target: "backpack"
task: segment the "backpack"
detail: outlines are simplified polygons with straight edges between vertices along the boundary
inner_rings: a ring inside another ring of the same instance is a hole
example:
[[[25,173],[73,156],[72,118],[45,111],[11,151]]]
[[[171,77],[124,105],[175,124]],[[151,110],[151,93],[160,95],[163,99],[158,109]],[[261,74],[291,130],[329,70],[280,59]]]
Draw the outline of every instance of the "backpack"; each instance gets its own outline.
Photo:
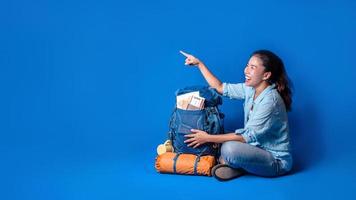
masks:
[[[191,134],[191,129],[195,129],[202,130],[210,134],[220,134],[224,133],[223,122],[224,114],[219,111],[218,106],[222,104],[222,98],[215,89],[207,86],[191,86],[180,89],[176,91],[176,96],[191,92],[198,91],[201,97],[205,98],[204,104],[204,108],[201,110],[185,110],[175,107],[171,116],[169,124],[169,130],[168,132],[169,138],[172,142],[172,144],[175,153],[180,154],[193,154],[201,156],[202,155],[211,155],[215,156],[218,152],[218,146],[213,143],[206,143],[196,148],[188,147],[184,140],[189,139],[184,135]]]

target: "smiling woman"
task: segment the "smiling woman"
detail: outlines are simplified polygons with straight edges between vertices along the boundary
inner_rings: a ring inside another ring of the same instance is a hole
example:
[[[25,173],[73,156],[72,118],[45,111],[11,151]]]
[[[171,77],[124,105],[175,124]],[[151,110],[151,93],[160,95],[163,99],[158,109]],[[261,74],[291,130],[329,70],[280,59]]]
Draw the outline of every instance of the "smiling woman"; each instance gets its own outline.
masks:
[[[287,75],[282,60],[276,55],[270,51],[266,50],[260,50],[253,53],[249,60],[244,72],[246,78],[245,83],[239,83],[235,84],[227,83],[223,83],[211,73],[202,61],[191,55],[181,51],[182,55],[186,56],[185,65],[197,66],[210,86],[214,88],[221,94],[232,99],[245,99],[244,110],[244,128],[238,129],[233,133],[229,133],[217,135],[213,135],[201,130],[191,130],[192,134],[186,135],[188,146],[197,147],[207,142],[222,143],[221,150],[221,154],[219,160],[221,162],[212,169],[213,176],[222,181],[232,179],[247,173],[249,173],[261,176],[271,177],[283,175],[290,171],[292,167],[292,157],[290,151],[289,129],[287,113],[291,108],[291,92]]]

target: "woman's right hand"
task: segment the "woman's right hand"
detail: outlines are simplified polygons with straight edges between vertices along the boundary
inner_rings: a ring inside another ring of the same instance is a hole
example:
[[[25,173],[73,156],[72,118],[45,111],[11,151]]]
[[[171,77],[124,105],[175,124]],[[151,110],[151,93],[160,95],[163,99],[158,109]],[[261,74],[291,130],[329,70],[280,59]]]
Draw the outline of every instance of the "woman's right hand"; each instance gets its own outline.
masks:
[[[184,55],[186,57],[185,61],[185,65],[198,66],[201,62],[201,61],[192,55],[184,52],[182,51],[179,52]]]
[[[198,59],[191,55],[182,51],[179,52],[184,55],[186,57],[185,64],[186,65],[197,66],[200,71],[210,86],[214,88],[221,94],[223,93],[223,86],[222,82],[213,75],[205,65],[205,64]]]

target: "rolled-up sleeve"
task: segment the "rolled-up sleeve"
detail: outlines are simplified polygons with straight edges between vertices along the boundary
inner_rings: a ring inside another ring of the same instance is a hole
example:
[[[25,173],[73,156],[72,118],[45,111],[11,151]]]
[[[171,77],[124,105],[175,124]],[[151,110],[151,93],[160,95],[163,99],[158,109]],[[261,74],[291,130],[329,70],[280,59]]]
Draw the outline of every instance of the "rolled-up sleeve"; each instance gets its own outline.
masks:
[[[254,113],[254,116],[246,123],[245,128],[243,128],[235,130],[235,133],[241,135],[247,143],[251,143],[260,144],[259,140],[264,140],[264,137],[268,137],[268,135],[271,131],[273,124],[273,113],[275,104],[273,102],[269,101],[260,105],[261,106],[258,112]]]
[[[253,129],[251,132],[251,129],[245,128],[239,128],[241,129],[237,129],[236,128],[235,133],[241,135],[244,139],[246,143],[253,143],[257,142],[256,136],[255,135],[257,134],[253,133]]]
[[[243,83],[232,84],[228,83],[223,83],[223,96],[230,97],[228,98],[235,99],[244,99],[246,94],[246,91],[245,84]]]

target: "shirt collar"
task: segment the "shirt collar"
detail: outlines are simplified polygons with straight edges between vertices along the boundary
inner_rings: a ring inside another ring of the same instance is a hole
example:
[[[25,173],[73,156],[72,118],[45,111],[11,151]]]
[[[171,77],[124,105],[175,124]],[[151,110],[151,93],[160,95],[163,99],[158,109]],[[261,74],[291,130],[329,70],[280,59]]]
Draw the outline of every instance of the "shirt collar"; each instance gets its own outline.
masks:
[[[264,97],[264,95],[265,97],[267,93],[276,87],[276,86],[277,85],[273,84],[271,85],[270,85],[263,90],[259,95],[253,102],[255,104],[257,104],[261,102]],[[255,93],[255,89],[252,97],[252,99]]]

